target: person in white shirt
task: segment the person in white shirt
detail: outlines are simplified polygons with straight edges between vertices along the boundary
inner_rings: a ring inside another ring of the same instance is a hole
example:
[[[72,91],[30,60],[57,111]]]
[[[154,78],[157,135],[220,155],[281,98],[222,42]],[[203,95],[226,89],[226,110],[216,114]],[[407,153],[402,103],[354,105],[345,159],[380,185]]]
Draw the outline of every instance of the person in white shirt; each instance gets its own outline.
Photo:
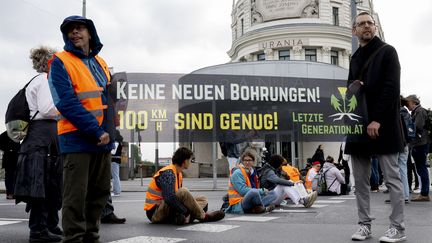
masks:
[[[63,168],[58,149],[57,126],[58,113],[54,105],[50,91],[47,78],[49,69],[48,61],[56,51],[52,49],[44,46],[30,50],[30,56],[34,69],[39,73],[30,83],[26,89],[26,97],[30,111],[30,118],[35,117],[30,122],[27,134],[21,145],[17,166],[15,192],[14,192],[17,203],[22,202],[27,203],[26,211],[30,213],[29,222],[30,236],[29,242],[57,242],[61,241],[62,231],[58,225],[59,221],[58,212],[62,205],[62,170]]]

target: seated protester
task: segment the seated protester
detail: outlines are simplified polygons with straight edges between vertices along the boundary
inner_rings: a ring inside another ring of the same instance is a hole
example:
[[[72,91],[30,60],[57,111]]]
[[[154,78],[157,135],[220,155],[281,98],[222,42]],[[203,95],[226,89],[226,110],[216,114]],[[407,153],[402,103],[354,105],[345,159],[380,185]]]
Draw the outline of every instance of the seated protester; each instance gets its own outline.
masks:
[[[225,210],[226,213],[233,213],[237,214],[250,213],[258,213],[269,212],[273,210],[275,205],[271,204],[276,198],[275,193],[259,189],[259,181],[254,169],[255,162],[256,158],[255,151],[247,148],[240,157],[240,162],[235,169],[234,167],[231,177],[230,175],[230,182],[228,192],[229,206]]]
[[[341,194],[341,184],[345,184],[345,179],[338,168],[335,165],[333,157],[329,156],[326,159],[326,161],[323,166],[323,171],[325,174],[325,178],[327,186],[327,194],[330,194],[337,195]]]
[[[294,182],[298,182],[301,181],[301,175],[298,169],[295,167],[289,164],[287,160],[284,158],[282,165],[282,171],[286,173],[288,176],[287,180],[288,179]]]
[[[204,213],[208,205],[208,200],[203,196],[194,198],[190,192],[186,188],[182,188],[182,171],[188,168],[191,162],[193,156],[193,152],[187,148],[182,147],[176,150],[172,158],[172,164],[162,168],[154,175],[149,185],[146,195],[146,199],[144,207],[147,216],[152,223],[173,223],[181,225],[191,223],[196,219],[202,222],[207,222],[222,220],[226,214],[222,211],[216,211],[209,213]]]
[[[316,161],[312,163],[312,168],[309,169],[306,176],[305,181],[305,185],[306,189],[310,192],[312,191],[312,186],[314,177],[316,176],[319,171],[321,167],[321,163],[318,161]]]
[[[293,186],[295,185],[293,181],[281,178],[281,169],[284,158],[280,155],[272,155],[267,163],[261,168],[259,172],[260,176],[260,182],[262,187],[275,192],[277,197],[273,203],[275,205],[280,205],[283,200],[287,197],[291,199],[296,205],[301,203],[307,208],[311,207],[317,197],[317,192],[314,192],[304,197],[300,197],[300,192]],[[303,182],[296,182],[301,184]]]

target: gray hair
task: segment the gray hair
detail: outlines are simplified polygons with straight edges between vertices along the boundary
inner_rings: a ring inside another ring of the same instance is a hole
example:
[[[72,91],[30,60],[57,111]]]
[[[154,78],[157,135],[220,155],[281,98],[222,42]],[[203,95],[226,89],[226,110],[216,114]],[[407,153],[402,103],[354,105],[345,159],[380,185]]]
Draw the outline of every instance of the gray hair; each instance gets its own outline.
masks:
[[[414,94],[412,95],[410,95],[405,98],[405,100],[414,102],[415,105],[420,105],[420,99]]]
[[[33,64],[33,68],[39,73],[48,72],[48,62],[52,57],[52,55],[56,53],[56,50],[52,48],[44,46],[41,46],[36,48],[32,48],[30,51],[30,60],[31,58]]]

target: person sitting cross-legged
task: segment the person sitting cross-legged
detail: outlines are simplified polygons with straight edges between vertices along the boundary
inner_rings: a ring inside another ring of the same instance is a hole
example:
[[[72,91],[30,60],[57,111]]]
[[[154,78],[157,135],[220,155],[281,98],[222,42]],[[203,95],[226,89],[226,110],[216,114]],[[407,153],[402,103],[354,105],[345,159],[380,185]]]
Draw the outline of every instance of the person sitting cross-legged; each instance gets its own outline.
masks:
[[[269,192],[263,189],[260,189],[258,177],[254,168],[256,157],[256,152],[250,149],[246,149],[240,157],[240,163],[233,170],[230,179],[228,194],[229,205],[224,212],[237,214],[252,213],[261,213],[273,211],[275,205],[271,204],[276,198],[275,192]]]
[[[206,214],[208,206],[208,200],[205,196],[194,197],[187,189],[182,187],[182,171],[188,168],[193,158],[193,153],[189,148],[182,147],[176,150],[172,158],[172,164],[162,168],[154,175],[148,187],[144,209],[149,220],[153,223],[171,223],[181,225],[191,223],[196,219],[202,222],[207,222],[222,220],[226,214],[222,211],[214,211]]]
[[[281,169],[284,159],[281,155],[272,155],[267,163],[261,168],[259,172],[260,176],[260,182],[263,188],[265,188],[271,191],[274,191],[277,196],[277,198],[271,203],[277,206],[286,198],[290,198],[292,202],[297,205],[297,204],[301,203],[307,208],[311,207],[315,201],[317,197],[317,192],[315,191],[302,197],[294,182],[293,181],[282,178],[281,173]],[[302,183],[301,181],[296,183]]]

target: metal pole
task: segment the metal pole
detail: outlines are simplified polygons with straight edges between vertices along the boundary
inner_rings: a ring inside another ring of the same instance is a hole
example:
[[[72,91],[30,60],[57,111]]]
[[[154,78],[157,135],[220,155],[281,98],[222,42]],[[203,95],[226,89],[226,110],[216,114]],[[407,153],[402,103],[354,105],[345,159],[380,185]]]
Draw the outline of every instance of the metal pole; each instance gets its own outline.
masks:
[[[159,143],[158,132],[156,122],[155,123],[155,172],[158,171],[159,164],[158,163],[159,154],[158,141]]]
[[[86,17],[86,0],[83,0],[82,5],[82,16],[85,17]]]
[[[354,20],[354,19],[357,14],[357,4],[356,0],[351,0],[351,14],[352,18],[350,19]],[[357,37],[356,38],[353,34],[352,39],[352,49],[351,56],[356,51],[359,45]]]
[[[213,134],[212,151],[212,155],[213,173],[213,189],[217,189],[217,171],[216,152],[217,148],[216,135],[216,131],[214,127],[213,130]],[[212,103],[212,109],[213,117],[216,117],[216,105],[214,100]]]

